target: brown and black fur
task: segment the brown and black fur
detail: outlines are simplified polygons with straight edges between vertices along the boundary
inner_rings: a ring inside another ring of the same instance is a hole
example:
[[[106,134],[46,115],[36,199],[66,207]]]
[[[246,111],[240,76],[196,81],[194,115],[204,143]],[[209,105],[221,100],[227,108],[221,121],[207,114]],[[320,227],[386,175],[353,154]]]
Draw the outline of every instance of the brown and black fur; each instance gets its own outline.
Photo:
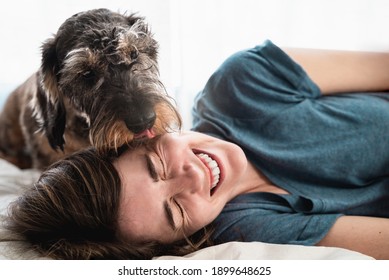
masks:
[[[159,78],[157,59],[158,45],[143,19],[135,14],[124,15],[104,9],[97,9],[76,14],[64,22],[54,37],[47,40],[42,47],[42,61],[40,69],[10,95],[0,116],[0,156],[22,168],[35,168],[42,169],[68,154],[87,146],[93,145],[101,152],[117,148],[131,141],[145,130],[152,129],[155,134],[161,134],[173,126],[181,126],[180,117],[167,94]]]

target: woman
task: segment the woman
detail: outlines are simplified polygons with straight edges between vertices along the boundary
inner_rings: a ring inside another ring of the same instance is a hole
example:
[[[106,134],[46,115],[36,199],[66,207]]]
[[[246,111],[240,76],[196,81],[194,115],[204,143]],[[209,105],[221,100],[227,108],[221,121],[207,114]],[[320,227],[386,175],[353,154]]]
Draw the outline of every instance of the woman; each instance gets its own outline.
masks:
[[[377,258],[389,259],[389,143],[387,134],[389,121],[389,95],[383,91],[389,89],[389,54],[291,49],[283,51],[268,40],[261,46],[234,54],[214,73],[203,90],[196,99],[193,112],[195,132],[168,133],[141,145],[121,149],[118,156],[97,155],[93,149],[83,151],[55,164],[42,174],[38,182],[15,202],[10,210],[9,229],[22,235],[38,249],[49,256],[61,258],[147,258],[166,253],[183,254],[209,244],[235,240],[339,247],[355,250]]]

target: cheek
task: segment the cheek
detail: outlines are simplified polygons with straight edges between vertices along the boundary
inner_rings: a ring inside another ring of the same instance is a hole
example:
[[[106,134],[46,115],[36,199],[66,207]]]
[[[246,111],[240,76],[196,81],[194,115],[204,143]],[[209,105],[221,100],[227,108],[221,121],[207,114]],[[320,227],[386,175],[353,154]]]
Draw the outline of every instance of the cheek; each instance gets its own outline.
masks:
[[[207,201],[198,199],[198,201],[190,207],[187,207],[187,219],[185,229],[186,233],[190,235],[211,223],[221,213],[222,207],[211,202],[212,201]]]

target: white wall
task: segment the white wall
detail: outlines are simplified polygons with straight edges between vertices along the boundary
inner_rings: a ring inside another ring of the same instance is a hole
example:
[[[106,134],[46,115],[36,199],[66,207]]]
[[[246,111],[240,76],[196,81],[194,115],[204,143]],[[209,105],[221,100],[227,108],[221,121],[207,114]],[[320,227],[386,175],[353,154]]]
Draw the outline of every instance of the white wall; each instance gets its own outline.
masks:
[[[69,17],[78,12],[90,9],[103,7],[122,12],[137,12],[146,17],[151,24],[152,30],[155,34],[161,45],[161,49],[169,48],[171,43],[169,33],[170,24],[169,20],[170,16],[170,1],[148,0],[70,0],[63,1],[53,0],[15,0],[9,1],[5,0],[0,3],[0,36],[1,40],[0,49],[0,83],[10,83],[21,82],[29,75],[39,67],[40,59],[40,47],[43,41],[56,32],[60,25]],[[166,64],[168,54],[160,53],[164,64]]]
[[[124,0],[69,0],[65,1],[51,0],[14,0],[8,2],[4,0],[0,4],[0,94],[6,92],[6,88],[12,87],[21,82],[40,66],[40,44],[55,31],[65,19],[77,12],[88,9],[103,7],[118,11],[138,12],[146,17],[160,45],[160,67],[162,79],[171,93],[176,99],[184,116],[185,126],[190,128],[190,109],[194,95],[200,90],[213,70],[232,52],[253,46],[268,38],[282,46],[360,50],[389,50],[389,0]]]

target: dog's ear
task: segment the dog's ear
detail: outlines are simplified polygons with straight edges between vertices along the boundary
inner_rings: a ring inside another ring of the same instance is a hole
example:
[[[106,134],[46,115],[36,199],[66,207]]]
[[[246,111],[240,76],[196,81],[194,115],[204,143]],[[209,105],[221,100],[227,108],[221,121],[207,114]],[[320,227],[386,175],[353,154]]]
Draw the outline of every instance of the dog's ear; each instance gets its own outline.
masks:
[[[54,37],[46,41],[42,46],[42,57],[40,73],[41,79],[41,84],[49,100],[54,104],[55,102],[60,96],[58,85],[58,78],[59,64],[57,56],[56,47],[56,43]]]
[[[65,107],[62,101],[59,101],[53,104],[48,103],[48,114],[45,126],[46,137],[47,137],[52,148],[55,149],[60,148],[63,152],[65,143],[64,136],[65,129],[66,123],[66,112]]]
[[[40,81],[40,85],[37,94],[37,102],[41,112],[37,115],[41,117],[39,121],[50,144],[53,149],[59,148],[63,151],[65,142],[63,137],[66,124],[66,111],[60,91],[58,87],[58,74],[59,68],[57,56],[55,39],[53,38],[45,42],[42,47],[42,62],[39,75]]]
[[[55,150],[59,148],[63,151],[65,142],[63,137],[65,129],[66,123],[66,110],[64,104],[61,99],[56,102],[52,103],[48,98],[42,87],[38,86],[34,107],[34,115],[36,119],[48,140],[51,147]]]

